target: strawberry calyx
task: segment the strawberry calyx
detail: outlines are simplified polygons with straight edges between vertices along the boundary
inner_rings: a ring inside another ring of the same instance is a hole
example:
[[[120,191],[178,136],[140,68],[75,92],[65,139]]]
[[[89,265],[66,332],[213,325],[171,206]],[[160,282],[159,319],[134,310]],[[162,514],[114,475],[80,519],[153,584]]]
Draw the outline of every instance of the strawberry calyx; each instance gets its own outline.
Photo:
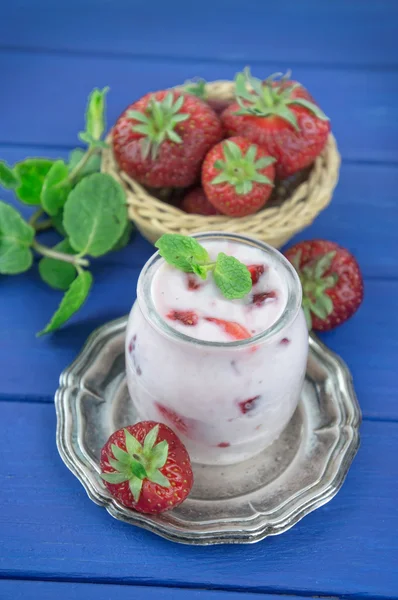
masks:
[[[300,266],[302,253],[300,249],[291,261],[297,272],[301,282],[303,293],[302,307],[304,312],[309,331],[312,329],[312,314],[323,320],[327,318],[333,311],[333,301],[326,291],[336,285],[338,278],[336,273],[329,273],[332,262],[336,254],[336,251],[329,252],[307,263],[303,266]]]
[[[159,431],[159,425],[155,425],[147,434],[142,445],[127,429],[124,429],[126,451],[113,443],[111,447],[114,458],[108,456],[108,462],[115,471],[109,472],[102,472],[101,477],[107,482],[113,484],[119,484],[128,481],[131,492],[135,501],[138,502],[141,493],[143,482],[146,479],[151,482],[167,488],[171,486],[167,477],[162,474],[160,470],[166,463],[168,456],[168,442],[164,440],[155,445]]]
[[[329,119],[321,109],[314,103],[304,98],[292,96],[292,92],[301,87],[300,84],[293,82],[289,83],[290,73],[284,75],[279,73],[271,75],[264,81],[254,77],[251,74],[249,68],[245,68],[243,72],[237,74],[235,78],[235,95],[240,108],[235,114],[240,115],[248,115],[260,117],[276,116],[282,118],[293,126],[296,131],[300,129],[294,112],[288,107],[295,105],[303,107],[314,114],[319,120],[328,121]]]
[[[132,130],[143,135],[141,139],[141,154],[144,159],[151,155],[152,161],[156,159],[161,144],[167,139],[178,144],[182,143],[182,139],[179,134],[175,131],[176,125],[190,118],[190,114],[180,112],[184,102],[184,96],[180,95],[175,101],[171,91],[160,101],[152,97],[145,111],[129,110],[126,115],[139,123],[132,125]]]
[[[199,98],[203,100],[207,100],[208,95],[206,89],[206,81],[201,78],[195,78],[190,80],[185,81],[184,86],[184,91]]]
[[[223,146],[224,160],[216,160],[213,167],[221,172],[211,181],[212,185],[227,183],[234,187],[237,194],[241,195],[250,193],[253,187],[254,182],[273,186],[272,181],[266,176],[259,172],[276,161],[273,157],[262,157],[256,160],[257,148],[255,145],[251,145],[248,149],[245,155],[243,155],[241,149],[237,144],[230,140],[226,140]]]

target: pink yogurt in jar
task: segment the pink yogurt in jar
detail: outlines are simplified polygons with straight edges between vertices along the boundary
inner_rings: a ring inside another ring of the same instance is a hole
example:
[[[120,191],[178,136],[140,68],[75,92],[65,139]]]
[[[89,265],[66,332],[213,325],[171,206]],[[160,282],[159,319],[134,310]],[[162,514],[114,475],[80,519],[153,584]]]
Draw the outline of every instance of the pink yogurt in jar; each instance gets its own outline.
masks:
[[[193,462],[218,465],[241,462],[259,453],[279,436],[290,420],[297,406],[304,379],[308,352],[308,333],[301,305],[301,284],[294,269],[283,255],[268,245],[241,235],[218,233],[204,233],[195,236],[214,261],[220,251],[233,256],[249,267],[253,281],[251,293],[239,300],[227,300],[216,285],[210,273],[205,282],[195,275],[185,273],[169,265],[156,253],[143,268],[138,283],[137,298],[129,317],[126,339],[126,362],[128,387],[141,420],[152,420],[166,423],[174,430],[186,446]]]

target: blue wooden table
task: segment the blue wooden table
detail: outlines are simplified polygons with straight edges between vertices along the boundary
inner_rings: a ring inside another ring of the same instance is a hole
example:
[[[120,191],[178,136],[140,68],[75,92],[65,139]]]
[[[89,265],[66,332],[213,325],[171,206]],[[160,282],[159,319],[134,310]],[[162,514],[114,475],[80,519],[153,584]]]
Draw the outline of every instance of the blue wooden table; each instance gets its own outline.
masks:
[[[341,491],[330,503],[305,518],[286,534],[249,546],[196,548],[178,545],[112,519],[105,510],[93,504],[59,457],[55,445],[55,417],[53,397],[61,370],[71,362],[94,327],[127,313],[134,299],[138,272],[154,248],[139,235],[122,251],[94,261],[95,285],[88,303],[66,328],[49,338],[35,337],[59,302],[59,294],[42,284],[36,270],[0,281],[0,599],[139,599],[250,600],[276,600],[312,597],[398,599],[398,191],[398,3],[394,0],[310,0],[273,2],[256,0],[202,0],[197,3],[179,0],[70,0],[66,4],[49,0],[11,0],[0,2],[0,157],[12,163],[29,155],[66,157],[83,125],[85,100],[92,87],[110,85],[108,118],[111,124],[126,105],[145,92],[180,83],[197,74],[209,80],[231,77],[248,63],[259,76],[292,68],[294,76],[308,86],[329,116],[343,159],[339,184],[330,207],[298,238],[324,237],[338,242],[355,252],[365,276],[365,301],[353,320],[322,339],[345,359],[352,372],[363,415],[360,449]],[[12,194],[3,192],[0,199],[16,204]]]

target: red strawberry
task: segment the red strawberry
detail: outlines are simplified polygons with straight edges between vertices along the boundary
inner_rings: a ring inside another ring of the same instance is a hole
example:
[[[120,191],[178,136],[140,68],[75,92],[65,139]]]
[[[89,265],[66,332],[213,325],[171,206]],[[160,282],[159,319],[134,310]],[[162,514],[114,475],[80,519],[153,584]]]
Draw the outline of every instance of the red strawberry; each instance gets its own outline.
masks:
[[[200,165],[207,151],[222,138],[223,134],[220,122],[216,114],[205,102],[194,96],[175,91],[159,91],[146,95],[126,109],[118,119],[113,130],[113,152],[120,169],[141,183],[154,188],[165,187],[186,187],[194,184],[200,173]]]
[[[198,315],[193,311],[184,311],[172,310],[167,314],[167,318],[171,320],[178,321],[187,326],[193,326],[197,325],[198,321]]]
[[[329,120],[302,85],[285,77],[277,81],[274,75],[264,82],[250,75],[250,71],[247,69],[242,73],[237,74],[235,81],[237,102],[230,105],[222,115],[222,121],[228,135],[240,135],[265,148],[267,153],[277,158],[276,173],[279,178],[285,178],[312,164],[325,146],[330,130]],[[253,89],[248,91],[247,84]]]
[[[253,285],[257,284],[261,276],[265,271],[265,266],[263,265],[248,265],[247,267],[251,275]]]
[[[217,144],[209,151],[202,165],[202,184],[207,197],[212,204],[222,213],[232,217],[240,217],[255,213],[265,205],[272,191],[275,170],[273,164],[275,159],[267,155],[266,151],[243,137],[233,137]]]
[[[189,456],[185,447],[173,431],[165,425],[150,421],[145,421],[118,430],[111,435],[101,452],[101,476],[110,492],[117,500],[125,506],[144,513],[160,513],[175,507],[182,503],[190,492],[193,484],[193,476]]]
[[[312,240],[300,242],[286,251],[285,255],[295,267],[299,274],[303,289],[303,307],[309,328],[320,331],[330,330],[343,323],[355,313],[363,301],[363,282],[359,266],[356,260],[350,252],[333,242],[321,240]]]
[[[240,340],[250,338],[251,336],[247,329],[238,323],[211,317],[206,317],[205,320],[214,323],[220,327],[224,332],[232,338],[236,340]]]
[[[189,192],[183,199],[181,205],[181,209],[188,213],[204,215],[208,216],[221,214],[208,200],[202,187],[197,187]]]

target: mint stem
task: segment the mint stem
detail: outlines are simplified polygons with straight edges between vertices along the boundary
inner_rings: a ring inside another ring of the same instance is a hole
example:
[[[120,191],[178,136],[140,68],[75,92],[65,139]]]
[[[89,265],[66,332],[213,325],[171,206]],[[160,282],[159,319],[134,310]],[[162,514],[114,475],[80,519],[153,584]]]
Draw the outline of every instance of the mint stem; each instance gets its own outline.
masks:
[[[34,227],[37,233],[38,232],[44,231],[50,229],[53,225],[51,219],[46,219],[34,225]]]
[[[38,222],[39,218],[43,215],[45,214],[43,210],[43,209],[40,208],[31,216],[28,222],[36,231],[37,232],[46,230],[52,227],[52,223],[51,219],[47,219],[40,222]]]
[[[70,263],[76,266],[86,267],[89,266],[89,261],[74,255],[70,255],[65,253],[59,252],[45,246],[34,240],[32,244],[32,248],[41,255],[58,260]]]
[[[93,155],[97,153],[98,153],[99,149],[93,146],[91,146],[83,156],[80,160],[70,172],[66,181],[71,182],[75,179],[79,172],[86,164],[91,157]]]

